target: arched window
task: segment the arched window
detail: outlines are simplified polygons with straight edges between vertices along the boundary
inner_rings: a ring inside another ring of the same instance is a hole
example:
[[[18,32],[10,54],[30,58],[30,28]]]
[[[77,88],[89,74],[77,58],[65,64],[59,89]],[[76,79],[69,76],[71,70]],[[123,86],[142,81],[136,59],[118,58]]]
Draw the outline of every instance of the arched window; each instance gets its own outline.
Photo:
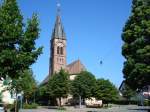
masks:
[[[61,47],[60,50],[61,55],[63,55],[63,47]]]
[[[57,50],[57,54],[59,54],[60,48],[58,45]]]

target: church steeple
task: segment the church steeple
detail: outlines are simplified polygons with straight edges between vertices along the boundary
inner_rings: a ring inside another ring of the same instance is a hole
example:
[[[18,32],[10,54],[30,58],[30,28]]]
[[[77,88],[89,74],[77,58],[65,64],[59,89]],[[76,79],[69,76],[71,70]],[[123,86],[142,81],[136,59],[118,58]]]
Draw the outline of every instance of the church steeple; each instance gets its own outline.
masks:
[[[60,3],[57,3],[57,15],[55,24],[54,29],[52,35],[52,39],[55,38],[62,39],[66,39],[66,37],[63,25],[61,21],[60,10]]]
[[[49,71],[49,75],[51,75],[55,74],[55,73],[60,71],[60,69],[64,69],[66,66],[66,44],[67,42],[66,37],[63,26],[61,21],[60,12],[60,5],[58,2],[57,7],[57,13],[56,20],[53,32],[52,33],[51,43],[50,46],[51,44],[50,52],[51,50],[50,62]]]

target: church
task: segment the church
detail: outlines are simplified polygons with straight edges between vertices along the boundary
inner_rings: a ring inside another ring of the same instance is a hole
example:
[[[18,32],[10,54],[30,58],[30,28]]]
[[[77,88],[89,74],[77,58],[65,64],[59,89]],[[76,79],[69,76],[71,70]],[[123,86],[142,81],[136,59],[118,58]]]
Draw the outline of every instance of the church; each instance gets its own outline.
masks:
[[[58,5],[57,8],[57,12],[56,19],[54,27],[50,41],[50,52],[49,67],[49,71],[48,75],[44,80],[42,83],[44,84],[48,82],[49,78],[55,73],[60,71],[60,69],[63,69],[68,72],[70,76],[70,80],[73,80],[75,78],[76,74],[80,73],[81,71],[85,71],[86,69],[84,65],[83,65],[79,59],[69,64],[67,64],[67,58],[66,60],[67,54],[66,48],[67,46],[67,39],[64,29],[61,19],[60,12],[60,5]]]

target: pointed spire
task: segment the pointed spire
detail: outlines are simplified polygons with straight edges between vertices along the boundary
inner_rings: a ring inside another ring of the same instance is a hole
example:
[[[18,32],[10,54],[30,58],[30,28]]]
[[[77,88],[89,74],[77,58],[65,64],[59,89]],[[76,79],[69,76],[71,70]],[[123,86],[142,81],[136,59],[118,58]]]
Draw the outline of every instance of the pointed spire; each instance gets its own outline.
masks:
[[[57,13],[55,25],[53,32],[52,37],[53,38],[66,39],[66,34],[65,36],[64,28],[61,21],[60,12],[60,4],[58,1],[57,6]]]

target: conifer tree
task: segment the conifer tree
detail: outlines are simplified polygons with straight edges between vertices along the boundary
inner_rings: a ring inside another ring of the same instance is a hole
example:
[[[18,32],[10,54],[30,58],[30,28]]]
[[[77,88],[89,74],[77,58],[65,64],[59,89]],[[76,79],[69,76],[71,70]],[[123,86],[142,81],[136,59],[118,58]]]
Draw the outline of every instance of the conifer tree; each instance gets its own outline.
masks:
[[[131,15],[128,20],[123,30],[122,37],[123,42],[124,40],[124,44],[122,48],[122,53],[126,60],[124,64],[124,70],[123,68],[124,77],[126,82],[132,89],[137,90],[135,89],[140,89],[144,86],[150,85],[150,0],[133,0],[132,11]]]

